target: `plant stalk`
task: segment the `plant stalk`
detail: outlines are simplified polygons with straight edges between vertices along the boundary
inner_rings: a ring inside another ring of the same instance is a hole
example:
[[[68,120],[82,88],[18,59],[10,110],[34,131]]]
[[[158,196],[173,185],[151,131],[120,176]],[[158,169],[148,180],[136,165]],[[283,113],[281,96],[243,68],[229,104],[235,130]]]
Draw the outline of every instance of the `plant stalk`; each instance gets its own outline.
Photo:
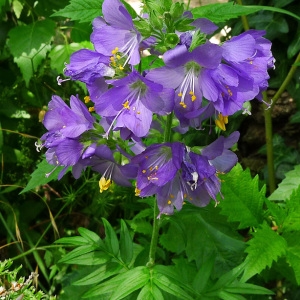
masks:
[[[159,214],[157,202],[156,200],[154,206],[153,212],[154,211],[152,236],[151,239],[149,255],[149,260],[147,264],[147,267],[153,267],[155,263],[155,258],[158,240],[161,221],[160,217],[159,219],[158,216],[158,212]],[[164,136],[164,142],[170,142],[171,140],[171,130],[173,117],[173,113],[172,113],[167,116],[165,131]]]

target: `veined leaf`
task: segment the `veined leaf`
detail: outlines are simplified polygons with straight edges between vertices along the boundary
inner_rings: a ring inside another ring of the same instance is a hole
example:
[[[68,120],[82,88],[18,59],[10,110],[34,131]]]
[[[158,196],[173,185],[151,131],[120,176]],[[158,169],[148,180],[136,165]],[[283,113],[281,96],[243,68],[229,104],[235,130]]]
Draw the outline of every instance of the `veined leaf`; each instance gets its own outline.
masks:
[[[134,280],[137,279],[140,286],[135,289],[139,288],[146,284],[150,277],[149,268],[144,266],[140,266],[133,269],[123,273],[119,274],[111,279],[108,280],[93,287],[85,294],[84,294],[83,298],[87,298],[99,296],[101,295],[103,299],[105,295],[111,295],[118,290],[120,291],[120,298],[111,298],[112,296],[108,297],[108,299],[122,299],[122,291],[123,287],[130,291],[135,285]],[[129,286],[127,287],[125,285],[125,280]],[[141,281],[138,280],[139,277],[141,277]]]
[[[11,52],[14,57],[19,57],[23,55],[29,55],[33,50],[38,51],[41,47],[41,45],[45,44],[49,44],[54,34],[56,23],[51,20],[47,19],[42,21],[38,21],[29,25],[15,27],[9,31],[9,37],[8,46]]]
[[[300,165],[296,165],[294,169],[286,173],[285,176],[286,176],[275,191],[270,195],[268,199],[271,200],[286,200],[291,197],[292,192],[300,186]]]
[[[73,285],[79,285],[77,286],[86,285],[95,285],[112,276],[118,274],[123,267],[120,264],[112,262],[99,267],[98,269],[87,276],[81,279],[74,282]]]
[[[250,294],[263,295],[267,295],[274,294],[273,292],[263,287],[252,284],[240,282],[235,282],[231,284],[230,287],[226,287],[224,290],[231,293],[238,294]]]
[[[207,18],[216,23],[222,22],[245,15],[251,14],[263,10],[267,10],[280,13],[289,15],[299,20],[300,20],[299,16],[290,12],[286,10],[274,7],[268,6],[250,6],[238,5],[233,2],[229,2],[227,3],[220,3],[210,4],[195,8],[191,10],[194,18]]]
[[[236,165],[224,178],[224,182],[222,184],[222,193],[224,197],[220,204],[222,214],[227,216],[229,221],[234,222],[239,222],[239,229],[245,228],[253,226],[258,226],[262,221],[264,217],[262,208],[265,200],[265,186],[259,191],[258,182],[258,175],[252,179],[249,169],[244,171],[240,165]]]
[[[54,165],[50,165],[45,159],[37,165],[37,169],[31,174],[31,178],[28,183],[27,186],[19,193],[21,194],[30,190],[33,189],[39,185],[42,185],[47,183],[53,180],[57,180],[57,179],[59,172],[65,167],[61,166],[55,167]],[[48,173],[51,173],[47,178],[46,175]]]
[[[177,297],[178,298],[186,300],[190,300],[195,299],[192,297],[187,293],[180,287],[172,282],[169,278],[161,273],[157,270],[156,270],[154,266],[153,278],[153,282],[157,287],[166,292]]]
[[[109,252],[113,253],[113,255],[117,256],[119,251],[119,242],[116,234],[114,230],[108,221],[104,218],[102,218],[103,223],[105,228],[105,234],[106,236],[104,240],[106,245]]]
[[[73,246],[78,246],[87,245],[88,243],[88,241],[84,238],[80,236],[75,236],[73,237],[64,237],[59,239],[54,242],[56,243],[65,244]]]
[[[159,288],[154,284],[150,282],[142,288],[138,296],[137,300],[164,300],[164,298]]]
[[[249,245],[247,249],[245,250],[248,254],[245,261],[246,264],[244,273],[240,281],[246,281],[253,276],[260,273],[264,269],[267,267],[271,267],[272,263],[278,259],[278,258],[286,253],[287,248],[287,244],[285,239],[281,236],[275,232],[264,222],[257,230],[258,231],[253,234],[253,238],[248,242]]]
[[[90,242],[97,244],[103,245],[103,243],[100,237],[94,232],[82,227],[80,227],[79,229],[78,227],[78,232],[79,232],[81,236]]]
[[[51,17],[55,17],[59,16],[67,18],[69,18],[72,20],[78,20],[81,22],[90,22],[95,18],[102,15],[102,11],[101,9],[103,1],[104,0],[71,0],[69,5],[51,15]]]

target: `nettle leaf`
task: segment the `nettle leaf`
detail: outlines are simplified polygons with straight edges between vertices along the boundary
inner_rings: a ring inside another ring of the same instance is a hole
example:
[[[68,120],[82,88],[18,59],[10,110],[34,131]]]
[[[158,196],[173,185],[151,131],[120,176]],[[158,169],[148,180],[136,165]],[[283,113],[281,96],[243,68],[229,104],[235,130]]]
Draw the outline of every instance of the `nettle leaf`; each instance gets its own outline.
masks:
[[[95,18],[101,15],[102,15],[102,11],[101,7],[102,7],[103,0],[71,0],[69,5],[51,15],[51,17],[55,17],[59,16],[67,18],[69,18],[72,20],[79,20],[79,22],[90,22]]]
[[[285,238],[287,242],[287,261],[293,269],[297,283],[300,285],[300,231],[297,231],[293,232],[283,233],[283,238]]]
[[[291,197],[292,192],[300,186],[300,165],[298,165],[293,168],[295,169],[290,171],[285,174],[285,176],[286,176],[280,184],[279,184],[277,189],[270,195],[268,199],[271,200],[286,200]]]
[[[274,7],[268,6],[252,6],[238,5],[233,2],[229,2],[227,3],[220,3],[210,4],[195,8],[191,10],[194,18],[206,18],[212,21],[217,23],[222,22],[245,15],[251,14],[263,10],[267,10],[289,15],[299,20],[300,20],[299,16],[290,12],[286,10]]]
[[[286,217],[283,223],[282,229],[284,232],[291,231],[295,231],[299,230],[300,226],[300,201],[299,203],[300,195],[300,185],[292,194],[289,200],[286,201],[287,216]]]
[[[259,273],[267,267],[271,267],[273,261],[277,261],[278,258],[286,253],[287,248],[287,244],[285,239],[270,228],[271,227],[264,222],[257,230],[257,232],[253,233],[253,238],[248,242],[248,246],[249,245],[245,251],[249,254],[248,255],[245,260],[246,265],[244,273],[241,279],[242,283],[246,281],[253,276]]]
[[[43,185],[53,180],[57,180],[58,175],[60,171],[65,167],[61,166],[57,166],[55,170],[55,166],[49,164],[45,159],[37,165],[37,169],[31,174],[31,178],[26,186],[20,193],[21,194],[35,188],[40,185]],[[46,178],[46,173],[52,173],[47,177]]]
[[[224,178],[224,182],[222,184],[222,193],[224,197],[220,204],[222,214],[227,216],[229,221],[234,222],[239,222],[238,228],[241,229],[253,226],[258,226],[262,221],[264,217],[263,212],[263,206],[265,198],[265,186],[259,191],[259,180],[258,176],[252,178],[249,169],[244,171],[238,163]]]

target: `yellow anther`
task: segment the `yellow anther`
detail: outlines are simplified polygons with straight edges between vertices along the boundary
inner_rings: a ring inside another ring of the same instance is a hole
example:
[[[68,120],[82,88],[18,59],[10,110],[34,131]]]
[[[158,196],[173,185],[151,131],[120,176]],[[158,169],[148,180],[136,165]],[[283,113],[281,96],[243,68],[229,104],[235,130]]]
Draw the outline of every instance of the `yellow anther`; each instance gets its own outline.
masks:
[[[226,131],[226,126],[224,125],[228,124],[228,116],[224,116],[220,113],[218,116],[218,119],[215,120],[215,123],[217,127],[224,131]]]
[[[119,48],[117,47],[110,52],[115,55],[116,54],[118,53]]]
[[[119,61],[121,58],[121,56],[120,55],[116,55],[116,57]]]
[[[84,99],[85,104],[86,103],[90,102],[91,98],[90,100],[90,96],[85,96]]]
[[[194,95],[192,95],[191,100],[194,101],[195,101],[197,97]]]
[[[189,92],[190,95],[194,95],[194,92],[192,91]]]
[[[168,203],[169,206],[172,202],[171,200],[168,200],[167,204]]]
[[[135,190],[135,196],[139,196],[141,191],[141,190],[136,187]]]
[[[130,108],[128,99],[126,102],[122,104],[124,108],[129,110]]]
[[[183,102],[178,103],[184,108],[186,108],[188,106]]]
[[[146,170],[142,170],[142,173],[145,174],[146,172]]]
[[[120,70],[124,70],[124,67],[120,65],[119,68]]]
[[[111,62],[115,62],[115,60],[114,56],[111,56],[110,59]]]
[[[181,97],[183,95],[180,91],[180,93],[178,93],[178,96]]]
[[[112,182],[109,178],[107,181],[104,177],[100,177],[102,178],[99,180],[100,193],[101,193],[106,190],[111,186]]]
[[[94,107],[90,107],[88,108],[89,112],[91,112],[95,111],[95,107],[93,106]]]
[[[174,197],[174,195],[172,194],[170,194],[170,198],[173,199]]]

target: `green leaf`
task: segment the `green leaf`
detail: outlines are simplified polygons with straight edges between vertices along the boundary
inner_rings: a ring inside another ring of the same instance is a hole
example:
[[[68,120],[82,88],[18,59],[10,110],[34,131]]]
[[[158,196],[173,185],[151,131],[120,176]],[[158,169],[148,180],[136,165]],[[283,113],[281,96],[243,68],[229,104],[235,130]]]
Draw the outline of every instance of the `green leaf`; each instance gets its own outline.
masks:
[[[112,295],[110,299],[111,300],[117,300],[122,299],[129,295],[134,291],[146,285],[150,279],[150,269],[146,267],[138,267],[126,272],[126,278],[123,282],[122,284],[122,288],[116,289]]]
[[[83,238],[84,238],[88,241],[97,244],[103,244],[101,238],[95,233],[94,232],[82,227],[78,228],[78,231]]]
[[[142,287],[142,286],[146,285],[150,278],[149,268],[144,266],[140,266],[120,274],[100,284],[95,286],[88,291],[82,298],[87,298],[106,295],[112,294],[109,298],[110,300],[115,299],[121,299],[137,289]],[[122,293],[126,293],[126,295]],[[119,288],[122,287],[122,289]]]
[[[287,249],[287,244],[284,238],[275,232],[264,222],[257,230],[257,232],[253,233],[253,237],[248,243],[249,247],[245,250],[248,254],[245,261],[246,264],[244,273],[242,277],[241,281],[246,281],[250,278],[256,274],[258,274],[267,267],[271,267],[273,261],[277,261],[278,257],[279,257],[285,254]]]
[[[207,18],[216,23],[222,22],[245,15],[251,14],[263,10],[267,10],[285,14],[289,15],[299,20],[300,20],[299,16],[290,12],[286,10],[274,7],[268,6],[250,6],[238,5],[234,2],[229,2],[227,3],[220,3],[210,4],[192,9],[191,11],[193,15],[194,19],[199,18]]]
[[[265,196],[265,186],[259,191],[259,180],[258,176],[252,179],[249,169],[244,171],[240,165],[236,165],[224,178],[224,182],[222,184],[222,193],[224,197],[220,204],[222,214],[228,216],[228,221],[233,222],[239,222],[239,229],[245,228],[253,226],[258,226],[262,221],[264,217],[263,212],[263,207]]]
[[[29,56],[32,50],[38,51],[42,45],[46,45],[50,43],[51,40],[54,35],[54,31],[57,24],[51,20],[47,19],[46,20],[38,21],[33,23],[29,25],[15,27],[9,31],[9,37],[8,46],[11,52],[14,57]]]
[[[88,241],[84,238],[80,236],[75,236],[73,237],[64,237],[57,240],[54,242],[57,243],[64,244],[74,246],[78,246],[87,245],[88,243]]]
[[[296,165],[293,170],[286,173],[285,176],[286,176],[280,184],[279,184],[277,189],[270,195],[268,199],[271,200],[285,200],[289,198],[294,190],[298,188],[299,185],[300,187],[300,165]]]
[[[67,254],[59,260],[59,263],[75,264],[82,265],[100,265],[106,263],[111,260],[111,256],[106,253],[102,251],[96,251],[96,246],[86,245],[84,246],[79,246],[81,247],[76,248],[69,253]]]
[[[65,63],[69,63],[71,54],[83,48],[83,46],[77,43],[70,43],[72,44],[62,45],[58,45],[52,49],[50,53],[49,54],[50,59],[51,57],[51,61],[50,63],[51,69],[55,69],[56,70],[60,73],[62,73],[64,68],[65,68]]]
[[[104,265],[98,268],[98,269],[87,276],[81,279],[74,282],[73,285],[81,286],[82,285],[94,285],[99,283],[111,276],[118,274],[123,267],[120,264],[112,262]]]
[[[177,285],[166,276],[160,272],[160,271],[157,265],[153,269],[153,283],[159,288],[170,294],[175,296],[180,299],[189,300],[195,299],[188,294],[180,287]]]
[[[126,224],[124,220],[121,220],[121,224],[120,241],[120,256],[124,263],[128,265],[131,261],[133,257],[133,244],[131,236]]]
[[[295,231],[299,230],[300,226],[300,201],[299,203],[300,195],[300,186],[295,190],[294,190],[289,200],[286,201],[287,216],[286,217],[283,223],[282,229],[284,232],[291,231]]]
[[[164,300],[164,298],[159,288],[151,282],[150,282],[144,286],[141,290],[138,296],[137,300]]]
[[[108,250],[109,251],[114,255],[117,256],[119,251],[119,243],[118,239],[114,230],[108,221],[104,218],[102,218],[102,221],[104,225],[105,229],[105,236],[106,234],[105,240],[104,240]]]
[[[78,20],[81,22],[90,22],[95,18],[102,15],[102,11],[101,7],[102,7],[103,0],[71,0],[69,5],[51,15],[51,17],[55,17],[59,16],[67,18],[69,18],[72,20]]]
[[[17,64],[20,69],[24,79],[27,87],[28,87],[30,79],[31,79],[41,63],[46,57],[47,52],[49,52],[51,48],[51,46],[50,45],[42,44],[40,48],[38,50],[32,49],[30,53],[27,55],[25,54],[14,58],[14,62]]]
[[[275,220],[277,226],[281,227],[287,215],[287,209],[284,208],[276,203],[272,202],[267,199],[265,199],[265,202],[267,206],[268,210],[268,215],[270,215],[271,219],[274,220]]]
[[[273,292],[263,287],[252,284],[239,282],[235,282],[231,284],[230,287],[226,287],[224,290],[231,293],[240,294],[250,294],[263,295],[267,295],[274,294]]]
[[[57,180],[58,175],[60,171],[65,167],[61,166],[58,166],[55,170],[55,166],[51,165],[44,159],[42,162],[37,165],[37,169],[31,174],[31,178],[27,185],[20,193],[21,194],[35,188],[40,185],[43,185],[55,179]],[[51,173],[49,172],[53,172],[47,177],[46,178],[46,174]]]

